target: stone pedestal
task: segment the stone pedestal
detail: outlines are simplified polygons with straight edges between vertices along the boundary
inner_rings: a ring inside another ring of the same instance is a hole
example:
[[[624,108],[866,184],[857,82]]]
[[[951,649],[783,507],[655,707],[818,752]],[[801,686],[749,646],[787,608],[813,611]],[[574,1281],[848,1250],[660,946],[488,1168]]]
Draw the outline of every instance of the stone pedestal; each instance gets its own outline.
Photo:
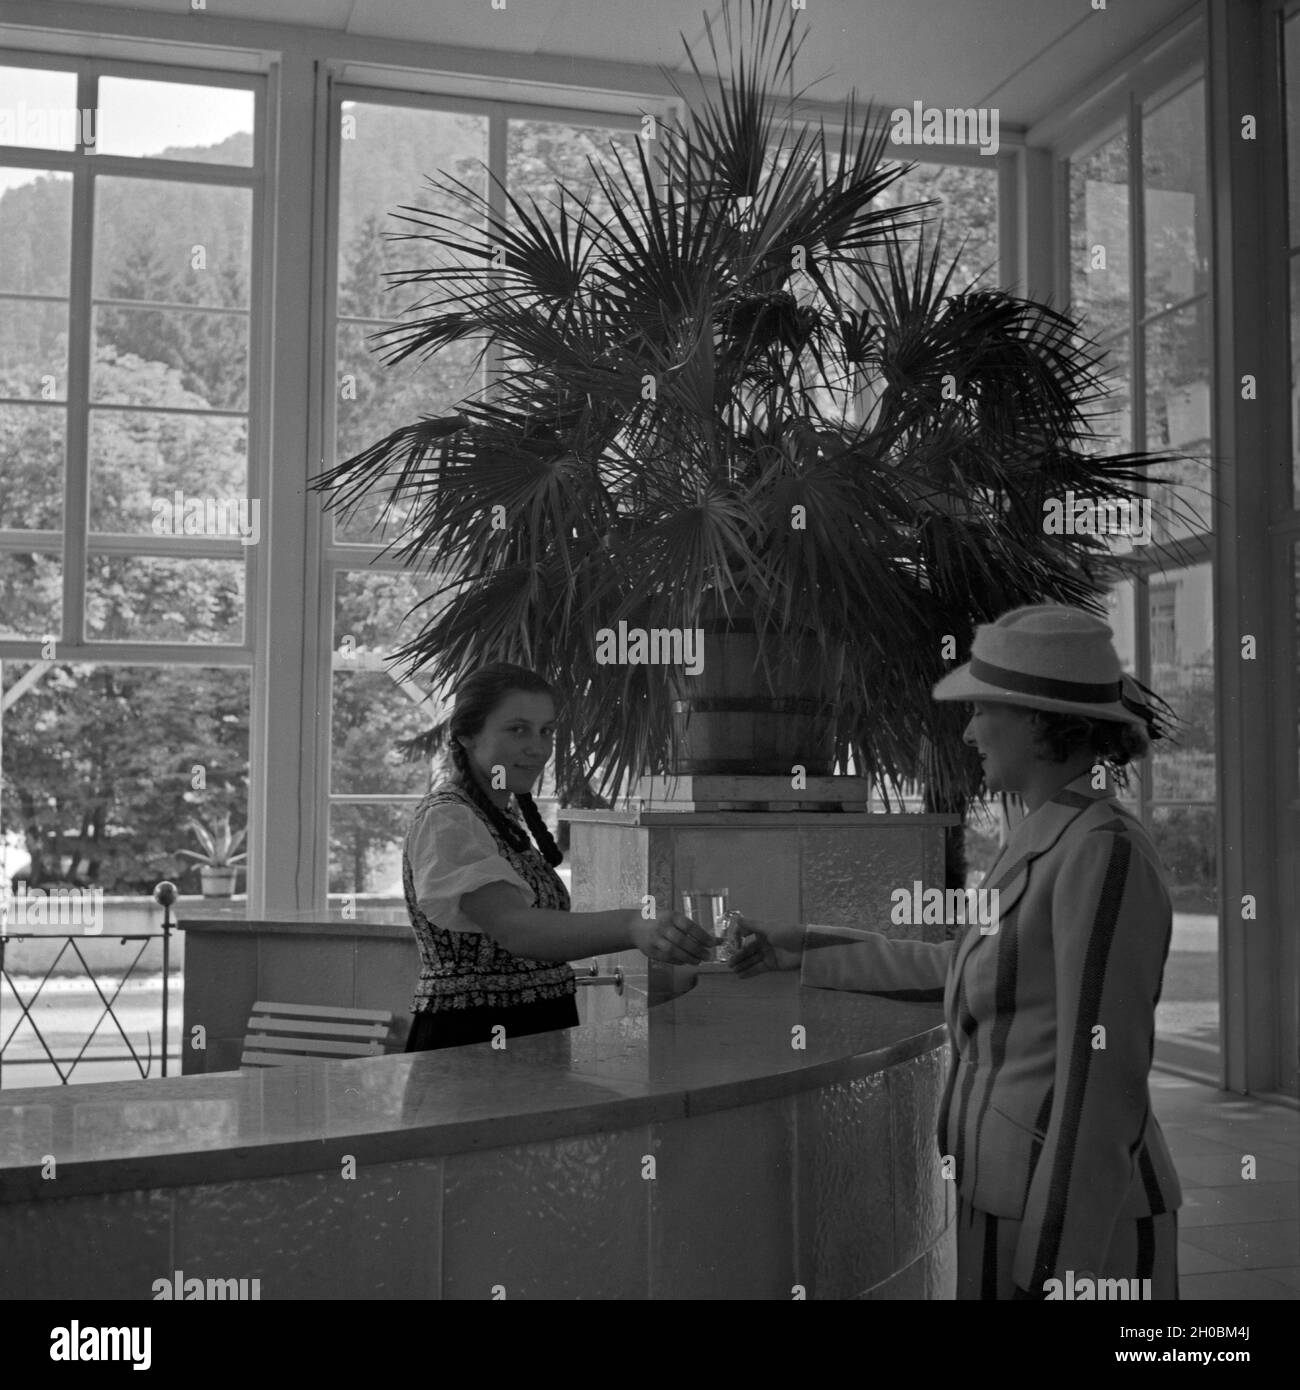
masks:
[[[893,924],[890,919],[891,895],[898,888],[943,886],[944,828],[957,824],[957,816],[877,813],[842,806],[867,806],[866,778],[810,778],[806,787],[792,790],[786,778],[698,777],[643,780],[630,811],[560,810],[559,815],[569,822],[574,911],[590,911],[630,906],[652,896],[657,910],[682,907],[681,893],[688,888],[728,888],[731,906],[754,918],[776,922],[799,921],[864,928],[892,936],[943,940],[943,925]],[[602,969],[621,964],[630,983],[629,1008],[670,998],[694,986],[697,968],[652,966],[637,951],[602,959]],[[736,805],[761,806],[766,809],[736,810]]]

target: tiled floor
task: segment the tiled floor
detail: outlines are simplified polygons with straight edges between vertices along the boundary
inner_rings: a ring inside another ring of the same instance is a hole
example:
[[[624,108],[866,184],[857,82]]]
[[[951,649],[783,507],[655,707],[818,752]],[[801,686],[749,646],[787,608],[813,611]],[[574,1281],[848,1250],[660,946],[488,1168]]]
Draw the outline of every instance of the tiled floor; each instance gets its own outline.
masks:
[[[1182,1299],[1230,1300],[1280,1300],[1300,1298],[1300,1111],[1223,1092],[1208,1085],[1156,1070],[1150,1075],[1154,1108],[1172,1152],[1185,1198],[1179,1214],[1179,1266]]]

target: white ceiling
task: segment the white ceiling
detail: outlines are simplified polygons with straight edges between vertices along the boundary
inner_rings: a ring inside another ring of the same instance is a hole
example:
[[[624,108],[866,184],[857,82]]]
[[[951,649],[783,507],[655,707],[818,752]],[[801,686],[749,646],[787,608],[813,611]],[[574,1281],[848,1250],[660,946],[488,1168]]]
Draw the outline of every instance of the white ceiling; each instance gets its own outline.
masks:
[[[808,34],[796,76],[800,86],[825,77],[807,95],[834,102],[855,87],[860,97],[885,105],[996,105],[1004,125],[1027,127],[1052,114],[1065,97],[1097,74],[1115,67],[1145,39],[1189,7],[1189,0],[1108,0],[1105,10],[1094,10],[1089,0],[810,0],[794,19]],[[678,68],[682,65],[681,31],[694,40],[703,34],[703,11],[717,12],[719,0],[505,0],[505,10],[493,10],[490,0],[206,0],[206,13],[214,20],[240,18],[313,27],[353,35],[572,61],[575,85],[582,85],[583,61],[598,60]],[[174,17],[185,5],[173,0],[82,0],[81,9],[154,10]]]

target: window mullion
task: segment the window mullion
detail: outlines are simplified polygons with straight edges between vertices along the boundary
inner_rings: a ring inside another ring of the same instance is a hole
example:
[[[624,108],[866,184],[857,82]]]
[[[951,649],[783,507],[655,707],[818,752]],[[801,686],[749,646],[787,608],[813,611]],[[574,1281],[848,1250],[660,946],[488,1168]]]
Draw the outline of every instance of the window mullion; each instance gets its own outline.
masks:
[[[1142,107],[1136,91],[1129,90],[1129,165],[1130,363],[1131,447],[1136,451],[1146,450],[1147,444],[1145,294],[1145,216],[1143,168]],[[1135,669],[1138,680],[1151,687],[1151,637],[1149,576],[1143,572],[1134,579],[1134,615]],[[1137,762],[1137,791],[1139,816],[1151,831],[1151,806],[1154,786],[1152,760],[1146,757]],[[1149,496],[1149,484],[1142,482],[1142,492]]]
[[[62,618],[62,639],[65,644],[81,645],[84,641],[89,479],[89,404],[93,343],[91,296],[93,267],[93,176],[87,148],[79,143],[73,185],[69,298],[68,377],[64,484]],[[80,109],[97,109],[97,75],[84,68],[78,74],[77,102]]]
[[[493,107],[488,114],[488,166],[487,195],[493,217],[505,220],[507,205],[505,187],[507,177],[508,119],[500,107]],[[480,380],[488,385],[494,385],[503,368],[504,354],[496,341],[487,344]]]

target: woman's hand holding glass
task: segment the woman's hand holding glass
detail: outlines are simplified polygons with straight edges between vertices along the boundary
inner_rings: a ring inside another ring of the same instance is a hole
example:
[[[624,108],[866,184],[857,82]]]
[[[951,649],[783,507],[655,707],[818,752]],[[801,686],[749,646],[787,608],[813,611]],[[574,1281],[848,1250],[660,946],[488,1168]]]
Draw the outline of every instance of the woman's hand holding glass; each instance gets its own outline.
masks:
[[[682,913],[674,912],[646,919],[637,909],[632,909],[630,932],[632,945],[652,961],[676,965],[700,964],[710,958],[714,945],[713,935]]]
[[[792,970],[801,968],[804,931],[802,923],[782,924],[758,921],[735,912],[729,932],[735,933],[730,964],[733,971],[744,978],[769,971]]]

